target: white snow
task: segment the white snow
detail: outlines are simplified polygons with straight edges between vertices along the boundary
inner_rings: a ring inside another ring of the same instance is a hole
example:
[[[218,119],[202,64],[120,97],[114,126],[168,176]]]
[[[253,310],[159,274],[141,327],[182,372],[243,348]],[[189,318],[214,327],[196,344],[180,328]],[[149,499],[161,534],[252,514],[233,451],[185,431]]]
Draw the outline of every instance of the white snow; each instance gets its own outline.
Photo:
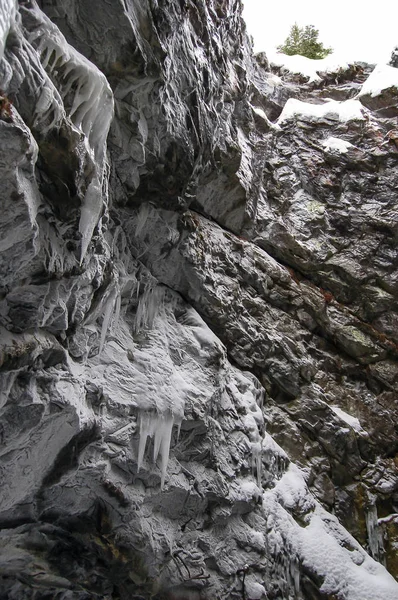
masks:
[[[330,407],[336,415],[346,423],[353,429],[358,432],[363,432],[363,430],[358,419],[357,418],[352,416],[345,412],[337,406],[333,406],[331,405]]]
[[[398,93],[398,69],[384,64],[378,64],[364,83],[361,90],[358,95],[358,97],[369,94],[374,97],[380,94],[384,90],[393,87],[397,88],[397,95]]]
[[[347,152],[349,148],[354,147],[350,142],[332,136],[322,141],[322,145],[324,146],[326,151],[335,151],[343,153]]]
[[[348,69],[351,63],[333,54],[319,60],[310,59],[300,55],[289,56],[282,53],[274,53],[267,53],[270,63],[275,66],[284,68],[292,73],[297,73],[309,78],[309,82],[321,81],[320,73],[337,73],[342,70]]]
[[[262,108],[252,106],[253,112],[257,115],[262,119],[264,120],[264,121],[270,129],[274,129],[275,130],[280,129],[278,125],[275,124],[270,121],[265,113]]]
[[[4,54],[4,50],[6,41],[9,31],[11,25],[15,17],[16,5],[16,0],[2,0],[0,3],[0,61]]]
[[[378,524],[381,525],[379,524],[387,523],[393,521],[397,521],[398,519],[398,513],[393,513],[385,517],[381,518],[378,519]]]
[[[324,118],[328,118],[345,122],[351,120],[364,120],[363,114],[364,110],[362,105],[358,100],[352,99],[340,102],[331,99],[323,104],[310,104],[296,99],[290,98],[286,103],[280,116],[276,123],[280,124],[289,119],[296,117],[303,117],[312,120],[316,120]]]
[[[323,580],[321,592],[350,600],[396,600],[398,596],[398,584],[382,565],[371,558],[351,535],[341,526],[336,517],[328,513],[311,497],[301,472],[296,466],[290,465],[289,469],[272,490],[263,493],[263,506],[267,517],[268,539],[272,551],[278,555],[283,554],[282,548],[290,547],[289,560],[294,556],[298,556],[305,566]],[[305,526],[301,525],[291,516],[298,512],[305,521]]]

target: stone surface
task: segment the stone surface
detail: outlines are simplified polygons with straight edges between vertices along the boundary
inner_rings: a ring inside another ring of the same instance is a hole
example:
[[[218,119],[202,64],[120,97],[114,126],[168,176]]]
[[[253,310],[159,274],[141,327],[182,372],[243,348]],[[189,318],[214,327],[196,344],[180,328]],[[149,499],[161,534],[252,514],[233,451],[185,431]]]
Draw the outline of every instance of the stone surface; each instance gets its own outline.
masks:
[[[0,14],[0,135],[2,152],[0,159],[0,417],[0,597],[9,600],[165,599],[394,600],[398,593],[396,556],[398,497],[397,458],[398,315],[397,222],[398,151],[394,119],[377,105],[354,98],[372,69],[361,63],[310,82],[287,71],[272,73],[266,56],[252,56],[238,0],[84,1],[3,2]]]

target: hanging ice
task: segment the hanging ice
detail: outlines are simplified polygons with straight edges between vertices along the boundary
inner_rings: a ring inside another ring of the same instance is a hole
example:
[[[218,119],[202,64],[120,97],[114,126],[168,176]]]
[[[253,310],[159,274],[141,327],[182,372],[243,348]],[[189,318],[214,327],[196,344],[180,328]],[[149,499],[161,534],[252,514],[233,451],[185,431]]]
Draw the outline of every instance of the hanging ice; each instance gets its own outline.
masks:
[[[137,467],[139,472],[142,465],[148,437],[154,438],[154,446],[153,459],[155,463],[160,454],[161,484],[161,488],[163,488],[167,469],[172,430],[174,423],[174,416],[170,413],[161,414],[146,412],[142,412],[140,418],[140,431]]]
[[[15,17],[16,0],[2,0],[0,3],[0,60],[2,59],[4,52],[5,45],[6,41],[9,31],[11,25]]]
[[[46,118],[53,114],[60,120],[63,111],[59,106],[62,100],[66,113],[78,130],[84,134],[86,148],[95,166],[95,174],[89,184],[82,204],[79,228],[81,235],[81,263],[84,258],[95,228],[100,218],[103,206],[103,187],[106,163],[105,159],[106,141],[114,109],[113,94],[106,78],[91,62],[69,45],[57,27],[34,6],[31,10],[36,18],[36,27],[30,31],[29,41],[36,49],[40,56],[43,67],[56,85],[53,91],[51,85],[43,86],[43,92],[36,108],[36,120]]]
[[[369,500],[369,505],[366,511],[366,525],[368,537],[368,541],[369,551],[370,555],[376,560],[382,562],[383,554],[383,541],[382,537],[379,532],[378,516],[377,513],[376,498],[370,495]]]
[[[100,342],[99,353],[101,353],[105,342],[106,336],[108,332],[112,316],[114,314],[114,325],[116,326],[119,318],[120,310],[120,294],[119,287],[116,283],[109,297],[105,307],[101,332]]]
[[[81,248],[80,263],[82,263],[93,235],[94,230],[99,220],[102,209],[102,192],[97,176],[91,182],[87,190],[81,212],[79,224],[79,231],[81,234]]]
[[[144,292],[140,298],[136,313],[134,326],[136,331],[140,331],[141,329],[152,328],[154,320],[162,308],[164,300],[164,289],[157,284],[156,280],[152,279],[144,284]]]

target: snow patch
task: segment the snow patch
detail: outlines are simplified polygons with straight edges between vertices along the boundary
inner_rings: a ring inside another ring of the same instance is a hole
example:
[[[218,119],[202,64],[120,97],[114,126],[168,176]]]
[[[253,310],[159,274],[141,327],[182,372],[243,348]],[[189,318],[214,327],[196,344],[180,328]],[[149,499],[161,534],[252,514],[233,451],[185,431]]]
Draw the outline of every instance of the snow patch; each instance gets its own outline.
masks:
[[[393,87],[397,88],[397,94],[398,92],[398,69],[384,64],[378,64],[364,83],[361,90],[357,96],[360,97],[368,94],[373,97],[380,95],[383,90]]]
[[[330,406],[330,407],[336,415],[346,423],[353,429],[358,432],[363,432],[364,430],[362,428],[358,419],[350,415],[339,408],[340,407],[334,406]]]
[[[290,98],[286,103],[278,120],[277,123],[280,124],[289,119],[296,117],[303,117],[312,120],[327,118],[344,122],[351,120],[364,120],[363,107],[359,101],[352,99],[340,102],[334,100],[330,100],[323,104],[310,104],[296,99]]]
[[[322,141],[322,145],[324,146],[326,151],[336,151],[342,153],[347,153],[348,149],[354,147],[350,142],[332,136]]]
[[[299,74],[309,78],[309,82],[318,82],[322,80],[318,73],[336,73],[348,69],[353,63],[340,58],[335,55],[331,55],[319,60],[310,59],[300,55],[289,56],[282,53],[274,53],[267,53],[270,63],[274,66],[283,68],[293,73]]]
[[[252,106],[253,112],[263,120],[270,129],[278,130],[280,127],[270,121],[266,114],[261,108]]]
[[[263,506],[267,517],[268,539],[274,552],[283,556],[283,548],[289,547],[289,560],[294,556],[298,556],[303,564],[323,580],[321,592],[350,600],[395,600],[398,596],[398,584],[382,565],[371,558],[351,535],[341,526],[336,517],[328,513],[311,497],[302,474],[296,466],[290,465],[289,469],[272,490],[263,493]],[[300,515],[302,519],[298,523],[292,515]],[[301,525],[305,516],[305,526]]]

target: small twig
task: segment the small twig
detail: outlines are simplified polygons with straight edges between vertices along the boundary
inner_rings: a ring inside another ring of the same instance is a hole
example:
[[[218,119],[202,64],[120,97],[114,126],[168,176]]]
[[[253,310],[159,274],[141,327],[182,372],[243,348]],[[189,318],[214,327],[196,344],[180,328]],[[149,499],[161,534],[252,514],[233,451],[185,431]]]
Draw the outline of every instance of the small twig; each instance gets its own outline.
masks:
[[[176,550],[172,556],[175,562],[183,580],[185,580],[180,568],[179,567],[177,560],[181,561],[182,564],[185,568],[188,574],[189,579],[191,579],[191,574],[189,569],[185,562],[180,555],[180,553],[183,551],[181,550]]]
[[[242,584],[242,589],[241,591],[243,600],[246,600],[245,585],[245,578],[250,568],[250,566],[246,564],[242,569],[239,569],[236,573],[238,577],[241,575],[242,575],[242,580],[241,578]]]
[[[205,572],[203,567],[201,567],[201,571],[199,574],[191,576],[189,579],[185,579],[184,581],[186,582],[195,579],[206,580],[210,578],[210,574],[205,575]]]

